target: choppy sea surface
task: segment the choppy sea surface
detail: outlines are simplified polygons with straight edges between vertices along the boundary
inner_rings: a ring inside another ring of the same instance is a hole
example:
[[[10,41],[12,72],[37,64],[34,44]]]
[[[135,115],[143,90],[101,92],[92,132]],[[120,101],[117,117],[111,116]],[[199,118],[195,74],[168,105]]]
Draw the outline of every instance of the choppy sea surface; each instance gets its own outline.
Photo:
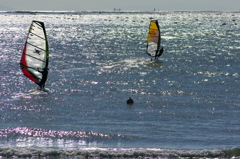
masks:
[[[214,157],[219,158],[240,157],[240,126],[239,122],[240,112],[240,75],[239,71],[240,35],[240,12],[0,12],[0,60],[1,64],[0,75],[0,154],[2,158],[12,157],[39,158],[135,158],[143,157],[152,158]],[[37,86],[24,76],[20,70],[19,63],[29,27],[33,20],[44,21],[48,35],[50,50],[49,74],[45,92],[36,90]],[[158,61],[152,61],[146,53],[146,45],[149,22],[153,19],[158,20],[162,34],[162,45],[165,51]],[[134,105],[127,105],[126,101],[130,96],[134,101]]]

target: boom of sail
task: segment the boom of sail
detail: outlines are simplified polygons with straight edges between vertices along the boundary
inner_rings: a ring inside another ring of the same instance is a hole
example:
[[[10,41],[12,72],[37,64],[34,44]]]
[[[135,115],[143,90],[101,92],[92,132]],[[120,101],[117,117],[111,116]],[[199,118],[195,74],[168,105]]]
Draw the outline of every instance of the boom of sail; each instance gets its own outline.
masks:
[[[147,44],[147,54],[153,57],[160,56],[162,55],[158,54],[160,48],[161,38],[161,34],[158,22],[157,20],[153,20],[151,21],[150,22],[148,35]]]
[[[39,21],[32,21],[24,47],[23,52],[20,63],[20,66],[24,75],[27,77],[42,88],[43,88],[47,79],[48,69],[49,56],[49,52],[48,41],[45,28],[44,23]]]

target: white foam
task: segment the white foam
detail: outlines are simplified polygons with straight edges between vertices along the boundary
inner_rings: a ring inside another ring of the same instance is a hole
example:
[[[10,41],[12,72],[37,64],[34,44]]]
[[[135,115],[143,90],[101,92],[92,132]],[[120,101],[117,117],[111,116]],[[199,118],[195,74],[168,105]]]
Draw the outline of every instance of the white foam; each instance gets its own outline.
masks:
[[[152,148],[127,148],[129,149],[123,148],[97,148],[91,147],[93,148],[70,149],[62,149],[58,150],[54,149],[45,149],[23,148],[0,148],[0,157],[10,157],[15,156],[14,158],[28,158],[42,157],[43,158],[54,158],[52,157],[59,158],[89,158],[87,157],[94,158],[146,158],[150,159],[155,158],[189,158],[193,157],[200,158],[226,158],[226,151],[233,151],[236,149],[228,149],[222,150],[224,149],[212,150],[172,150]]]

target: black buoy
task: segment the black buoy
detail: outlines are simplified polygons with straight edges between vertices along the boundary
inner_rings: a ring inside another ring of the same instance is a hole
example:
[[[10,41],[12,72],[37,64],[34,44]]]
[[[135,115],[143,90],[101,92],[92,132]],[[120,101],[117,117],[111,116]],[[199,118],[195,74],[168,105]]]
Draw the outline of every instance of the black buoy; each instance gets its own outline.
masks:
[[[135,102],[133,100],[130,96],[128,100],[127,99],[127,104],[131,105],[132,104]]]

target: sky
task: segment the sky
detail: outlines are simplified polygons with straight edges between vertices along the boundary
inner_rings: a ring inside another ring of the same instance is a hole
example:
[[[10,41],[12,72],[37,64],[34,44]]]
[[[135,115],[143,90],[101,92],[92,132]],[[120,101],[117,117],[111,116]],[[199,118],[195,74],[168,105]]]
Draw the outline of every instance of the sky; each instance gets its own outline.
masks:
[[[119,8],[123,11],[153,11],[155,7],[155,9],[160,11],[177,10],[189,10],[194,11],[192,10],[201,11],[240,11],[240,0],[0,0],[0,10],[37,10],[42,11],[40,10],[49,11],[91,11],[95,10],[99,11],[104,10],[112,11],[115,8]]]

